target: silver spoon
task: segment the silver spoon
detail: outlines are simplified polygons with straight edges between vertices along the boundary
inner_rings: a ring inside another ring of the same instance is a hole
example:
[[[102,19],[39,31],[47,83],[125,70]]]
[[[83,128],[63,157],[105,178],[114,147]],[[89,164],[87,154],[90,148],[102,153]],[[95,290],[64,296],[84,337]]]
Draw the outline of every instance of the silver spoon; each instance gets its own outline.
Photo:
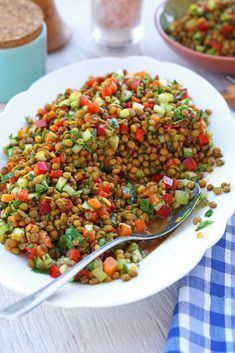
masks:
[[[4,309],[0,314],[0,318],[9,319],[14,319],[30,311],[36,307],[51,296],[83,269],[96,258],[105,252],[123,243],[130,241],[146,241],[164,237],[182,224],[191,213],[199,201],[200,189],[197,183],[195,183],[195,187],[193,191],[193,197],[187,206],[183,207],[170,218],[169,223],[162,231],[151,235],[135,234],[131,236],[117,238],[101,247],[84,258],[64,273],[45,286],[28,296]]]

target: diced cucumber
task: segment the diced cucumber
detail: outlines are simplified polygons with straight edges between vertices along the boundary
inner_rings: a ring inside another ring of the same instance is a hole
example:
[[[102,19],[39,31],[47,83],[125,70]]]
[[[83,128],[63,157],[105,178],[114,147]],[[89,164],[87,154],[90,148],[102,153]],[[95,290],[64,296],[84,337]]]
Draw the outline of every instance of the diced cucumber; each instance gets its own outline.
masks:
[[[164,204],[164,202],[163,201],[159,201],[158,203],[153,206],[155,211],[158,211]]]
[[[187,147],[183,148],[183,153],[185,157],[192,157],[193,155],[192,148],[185,148]]]
[[[66,272],[68,268],[69,267],[65,264],[64,264],[60,266],[59,269],[60,273],[62,274]]]
[[[144,111],[144,106],[142,104],[135,102],[133,102],[132,107],[132,108],[137,114],[138,115],[142,115]]]
[[[131,96],[132,98],[133,92],[131,91],[127,90],[123,92],[120,98],[121,103],[122,102],[125,102],[129,100],[130,100]]]
[[[60,177],[57,182],[56,187],[57,190],[61,191],[67,182],[67,179],[63,178],[65,177]]]
[[[97,96],[94,100],[94,102],[95,102],[100,106],[101,106],[105,103],[104,102],[101,97]]]
[[[122,110],[121,110],[119,114],[119,117],[122,118],[126,118],[130,116],[129,108],[128,110],[127,108]]]
[[[94,269],[94,271],[93,269],[91,273],[101,282],[105,280],[107,278],[107,274],[103,271],[102,267],[98,267]]]
[[[117,260],[118,264],[118,269],[122,271],[125,264],[126,264],[126,260],[124,259],[119,259]]]
[[[162,102],[159,104],[161,105],[159,106],[165,110],[165,112],[169,112],[173,110],[174,108],[172,105],[166,102]]]
[[[156,112],[158,114],[163,116],[165,113],[166,112],[164,108],[157,104],[155,104],[153,108],[154,112]]]
[[[14,229],[11,235],[11,238],[15,240],[20,242],[22,238],[24,235],[24,230],[20,228],[14,228]]]
[[[92,135],[92,134],[88,129],[86,130],[82,133],[82,137],[84,141],[87,141],[91,139]]]
[[[66,184],[63,188],[62,191],[65,192],[70,196],[74,196],[76,193],[76,192],[70,185]]]
[[[47,186],[40,184],[36,184],[35,186],[35,190],[37,193],[41,193],[45,192],[48,188]]]
[[[112,148],[112,150],[116,151],[118,147],[119,143],[119,137],[116,135],[112,136],[108,138],[109,143]]]
[[[88,203],[86,202],[88,201],[84,201],[82,205],[82,208],[88,210],[90,210],[90,207]]]
[[[189,202],[189,195],[186,191],[180,190],[176,190],[175,192],[175,196],[176,202],[180,204],[181,205],[187,205]]]
[[[84,226],[87,231],[92,232],[93,230],[93,224],[87,224]]]
[[[30,200],[31,200],[39,195],[37,194],[39,193],[34,192],[36,193],[29,193],[28,198]]]
[[[9,227],[3,220],[0,220],[0,236],[4,235],[7,231],[8,233]]]
[[[174,100],[174,95],[170,93],[165,92],[160,94],[159,94],[158,98],[160,102],[173,102]]]
[[[160,142],[161,143],[165,143],[165,139],[163,135],[159,135],[158,138]]]
[[[134,263],[126,263],[126,267],[127,273],[128,273],[132,271],[136,271],[138,270],[138,266]],[[138,262],[142,260],[143,258],[142,256],[141,258]]]
[[[19,178],[16,183],[16,185],[22,188],[27,188],[28,186],[28,180],[25,178]]]
[[[143,258],[143,256],[139,249],[135,249],[132,253],[132,255],[133,255],[137,258],[138,262],[142,260]]]
[[[72,148],[72,150],[74,153],[78,153],[82,150],[82,146],[80,145],[76,145],[78,144],[74,145]]]

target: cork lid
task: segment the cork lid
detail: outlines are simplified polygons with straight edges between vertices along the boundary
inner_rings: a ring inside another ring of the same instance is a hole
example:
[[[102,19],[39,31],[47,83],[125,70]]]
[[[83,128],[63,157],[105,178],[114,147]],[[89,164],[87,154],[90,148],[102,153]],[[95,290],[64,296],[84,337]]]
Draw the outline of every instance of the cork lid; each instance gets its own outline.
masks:
[[[42,29],[43,17],[43,13],[39,6],[28,0],[0,0],[0,48],[10,48],[20,46],[28,43],[36,38],[40,33]]]

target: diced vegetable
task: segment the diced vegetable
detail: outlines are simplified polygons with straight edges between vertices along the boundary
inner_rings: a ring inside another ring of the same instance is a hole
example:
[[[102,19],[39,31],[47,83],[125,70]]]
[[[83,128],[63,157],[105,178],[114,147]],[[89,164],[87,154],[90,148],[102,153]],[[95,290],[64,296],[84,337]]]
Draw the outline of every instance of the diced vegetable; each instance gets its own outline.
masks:
[[[175,193],[175,198],[177,203],[181,205],[187,205],[189,201],[189,195],[186,191],[180,190],[176,190]]]
[[[147,226],[144,220],[143,219],[139,219],[135,221],[135,225],[136,231],[140,233],[144,233],[146,230]]]
[[[111,276],[117,269],[118,265],[117,261],[112,257],[110,256],[106,258],[103,264],[103,269],[106,274]]]
[[[190,170],[195,170],[197,168],[197,164],[193,158],[189,157],[187,158],[183,161],[183,162],[186,169],[192,171]]]
[[[91,271],[91,272],[93,275],[94,276],[101,282],[105,280],[107,278],[107,274],[102,270],[102,267],[98,267]]]
[[[121,118],[128,118],[130,115],[129,109],[124,109],[120,111],[119,116]]]
[[[65,177],[60,177],[57,182],[56,187],[57,190],[61,191],[67,182],[67,179],[63,178]]]
[[[132,234],[132,230],[130,226],[124,223],[120,223],[119,226],[120,227],[119,232],[119,236],[130,236]]]
[[[46,174],[47,173],[49,169],[47,163],[43,161],[41,162],[36,163],[34,170],[34,175],[37,176],[42,174]]]

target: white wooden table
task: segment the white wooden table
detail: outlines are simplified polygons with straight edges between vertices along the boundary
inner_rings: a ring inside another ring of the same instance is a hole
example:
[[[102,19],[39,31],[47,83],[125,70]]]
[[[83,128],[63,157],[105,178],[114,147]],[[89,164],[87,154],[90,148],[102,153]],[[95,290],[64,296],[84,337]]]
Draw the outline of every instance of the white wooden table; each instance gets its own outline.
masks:
[[[6,323],[0,322],[0,353],[92,353],[160,353],[164,351],[164,347],[173,308],[177,299],[178,283],[149,298],[133,304],[109,309],[62,309],[49,306],[44,304],[26,316],[14,322]],[[77,61],[93,57],[96,55],[90,39],[90,2],[86,0],[56,0],[60,11],[73,30],[73,34],[70,44],[64,49],[48,56],[47,68],[48,72]],[[171,61],[190,67],[188,63],[176,56],[164,43],[155,30],[153,18],[154,10],[160,0],[145,0],[144,7],[145,36],[142,45],[140,54],[151,56],[160,60]],[[0,309],[20,299],[21,296],[0,286]],[[225,84],[224,77],[206,73],[195,68],[194,69],[209,80],[220,90]],[[0,105],[0,110],[4,108]]]

